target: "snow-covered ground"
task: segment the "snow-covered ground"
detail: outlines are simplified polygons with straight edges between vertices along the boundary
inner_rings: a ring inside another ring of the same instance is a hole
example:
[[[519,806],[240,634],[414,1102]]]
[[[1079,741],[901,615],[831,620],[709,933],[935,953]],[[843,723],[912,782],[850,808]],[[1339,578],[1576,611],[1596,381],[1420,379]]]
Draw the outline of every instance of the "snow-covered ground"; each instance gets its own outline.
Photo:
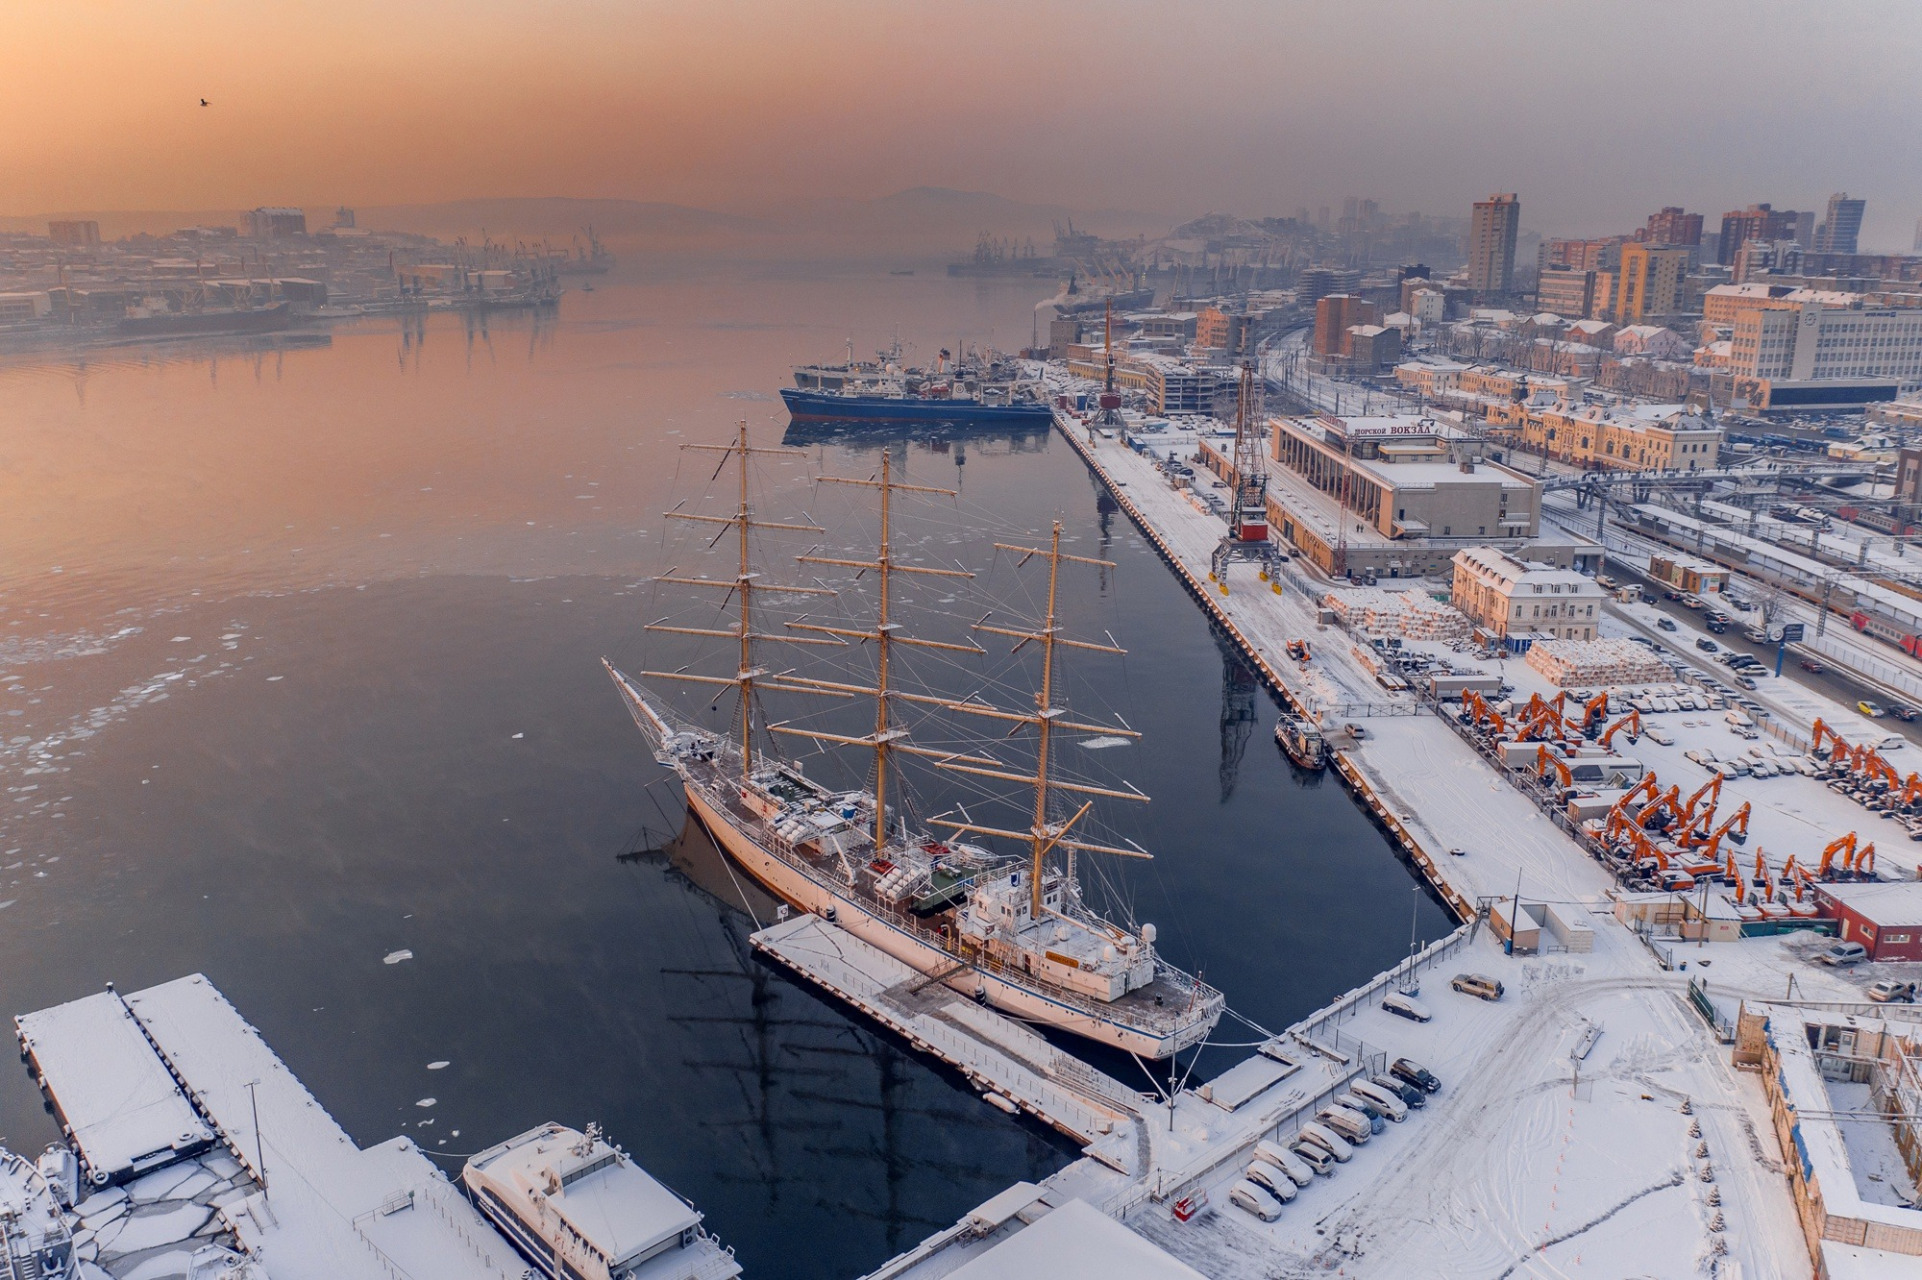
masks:
[[[1357,717],[1367,733],[1343,755],[1452,890],[1466,900],[1510,898],[1559,904],[1594,930],[1590,953],[1507,957],[1488,930],[1442,969],[1480,969],[1508,985],[1504,1000],[1490,1005],[1448,989],[1445,971],[1427,976],[1422,995],[1435,1020],[1415,1025],[1367,1004],[1341,1024],[1341,1033],[1424,1062],[1446,1083],[1430,1107],[1380,1134],[1328,1179],[1316,1179],[1269,1225],[1227,1203],[1246,1151],[1199,1179],[1210,1209],[1185,1224],[1152,1198],[1126,1213],[1127,1223],[1207,1275],[1808,1275],[1809,1263],[1758,1080],[1731,1067],[1729,1053],[1687,1001],[1688,983],[1701,980],[1725,1019],[1746,999],[1860,1001],[1863,976],[1813,966],[1810,935],[1664,947],[1666,961],[1613,917],[1614,880],[1499,770],[1432,714]],[[1378,700],[1399,713],[1406,699],[1385,698],[1346,631],[1313,627],[1312,599],[1294,588],[1249,591],[1232,584],[1228,597],[1207,599],[1258,648],[1271,670],[1314,702]],[[1791,774],[1725,782],[1720,814],[1752,803],[1751,838],[1737,855],[1746,875],[1759,845],[1777,869],[1791,851],[1808,861],[1835,835],[1862,827],[1864,839],[1903,833],[1812,778]],[[1119,442],[1099,436],[1089,451],[1188,573],[1204,582],[1208,555],[1222,535],[1220,518]],[[1649,714],[1670,745],[1647,736],[1627,751],[1687,795],[1711,775],[1687,751],[1729,758],[1776,739],[1733,735],[1719,709]],[[1870,722],[1805,690],[1766,683],[1758,702],[1783,721],[1805,727],[1818,715],[1845,733],[1866,734]],[[1489,662],[1517,687],[1517,700],[1559,692],[1524,662]],[[1284,657],[1285,640],[1307,635],[1316,655],[1304,668]],[[1579,1068],[1568,1054],[1594,1026],[1601,1035]],[[1611,634],[1654,627],[1632,613],[1608,623]],[[1459,669],[1473,665],[1465,650],[1427,645]]]

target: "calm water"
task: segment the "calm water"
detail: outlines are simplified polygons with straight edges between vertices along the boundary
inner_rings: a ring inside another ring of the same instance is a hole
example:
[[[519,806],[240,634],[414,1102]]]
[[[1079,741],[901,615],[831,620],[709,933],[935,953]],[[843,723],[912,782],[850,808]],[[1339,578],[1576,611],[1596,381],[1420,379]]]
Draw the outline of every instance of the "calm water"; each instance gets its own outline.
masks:
[[[1042,1176],[1073,1157],[1062,1141],[986,1107],[959,1081],[752,958],[746,938],[769,908],[679,824],[680,809],[598,667],[684,660],[641,628],[669,611],[648,579],[701,549],[663,530],[660,511],[709,490],[710,465],[678,450],[748,420],[758,444],[781,440],[787,365],[903,337],[923,356],[959,341],[1025,342],[1037,283],[743,270],[630,275],[567,297],[558,319],[375,324],[283,350],[114,355],[0,368],[0,1012],[21,1012],[96,990],[207,972],[363,1145],[409,1130],[430,1150],[467,1153],[548,1119],[601,1122],[650,1169],[696,1201],[756,1275],[855,1276],[1018,1178]],[[896,444],[907,479],[963,493],[909,507],[900,532],[909,553],[984,571],[956,600],[916,583],[902,605],[925,634],[960,634],[978,597],[1030,603],[1034,579],[989,544],[1037,536],[1058,516],[1074,551],[1118,561],[1117,571],[1070,576],[1066,597],[1083,634],[1112,633],[1128,657],[1073,667],[1076,703],[1122,716],[1147,739],[1074,761],[1096,777],[1127,778],[1156,799],[1114,827],[1156,851],[1156,861],[1102,868],[1107,901],[1157,925],[1170,958],[1203,971],[1249,1019],[1277,1027],[1405,954],[1411,925],[1431,939],[1448,926],[1338,786],[1294,774],[1268,738],[1272,709],[1126,520],[1108,510],[1066,446],[1040,435]],[[828,546],[858,548],[873,526],[845,492],[823,498],[814,474],[871,475],[877,447],[814,444],[803,462],[771,461],[756,479],[763,510],[823,522]],[[0,1075],[0,1141],[32,1151],[55,1133],[23,1071]],[[1000,654],[935,670],[931,682],[959,693],[1024,674]],[[986,800],[941,778],[915,774],[911,798],[921,812]]]

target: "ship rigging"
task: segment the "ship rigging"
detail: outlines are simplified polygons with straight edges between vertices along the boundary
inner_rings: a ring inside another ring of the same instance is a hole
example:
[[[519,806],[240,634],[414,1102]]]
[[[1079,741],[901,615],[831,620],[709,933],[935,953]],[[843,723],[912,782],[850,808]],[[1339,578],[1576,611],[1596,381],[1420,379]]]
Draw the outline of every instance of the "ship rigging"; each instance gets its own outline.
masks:
[[[1121,647],[1066,637],[1058,609],[1063,565],[1115,566],[1063,552],[1058,521],[1046,546],[995,543],[996,550],[1049,565],[1045,616],[1034,626],[1004,626],[983,615],[963,643],[906,635],[895,614],[894,574],[965,581],[970,571],[900,563],[892,533],[896,494],[954,497],[953,491],[897,482],[887,452],[872,478],[823,477],[823,482],[873,491],[880,511],[879,539],[872,559],[805,553],[798,562],[874,575],[878,599],[871,624],[839,625],[804,618],[757,632],[761,596],[833,596],[832,587],[764,584],[749,554],[754,530],[823,534],[818,524],[759,520],[751,508],[746,472],[754,454],[790,452],[753,448],[743,426],[735,444],[691,447],[724,454],[715,478],[732,462],[741,472],[737,509],[725,517],[673,511],[676,519],[710,523],[739,538],[738,570],[732,580],[662,574],[662,583],[727,590],[740,613],[733,627],[686,627],[658,621],[651,629],[738,643],[738,669],[732,677],[650,669],[642,677],[736,688],[741,703],[738,743],[683,723],[610,664],[610,673],[660,761],[680,774],[691,808],[730,856],[772,892],[876,945],[934,980],[1004,1010],[1148,1057],[1165,1058],[1204,1039],[1222,1013],[1222,995],[1160,959],[1152,924],[1131,932],[1084,905],[1075,860],[1079,853],[1146,859],[1146,850],[1089,840],[1080,827],[1098,799],[1146,802],[1140,790],[1093,785],[1059,776],[1055,740],[1062,733],[1138,739],[1130,727],[1075,719],[1057,700],[1057,656],[1062,649],[1120,655]],[[799,762],[754,750],[756,697],[762,691],[874,700],[873,730],[859,736],[780,721],[764,724],[771,734],[872,752],[871,788],[838,792],[804,773]],[[896,646],[983,657],[985,636],[999,636],[1039,655],[1039,685],[1031,712],[1008,711],[974,695],[960,698],[899,688]],[[891,794],[900,788],[897,754],[925,758],[938,771],[1032,790],[1032,821],[1026,831],[941,815],[927,823],[952,833],[946,841],[915,832]],[[1034,768],[1028,773],[989,751],[925,746],[911,742],[905,709],[916,706],[997,722],[1032,739]],[[875,680],[871,685],[761,667],[754,646],[765,641],[841,649],[856,641],[875,646]],[[1017,841],[1026,857],[1009,857],[969,841]],[[1055,811],[1056,799],[1081,806],[1065,817]]]

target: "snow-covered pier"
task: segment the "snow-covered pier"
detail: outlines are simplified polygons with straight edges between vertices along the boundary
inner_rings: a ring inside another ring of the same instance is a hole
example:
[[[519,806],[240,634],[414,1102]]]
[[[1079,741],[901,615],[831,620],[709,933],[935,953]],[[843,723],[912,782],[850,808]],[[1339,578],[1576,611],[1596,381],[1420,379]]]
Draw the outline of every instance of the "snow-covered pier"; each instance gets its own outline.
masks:
[[[1133,1134],[1143,1103],[1142,1095],[1058,1048],[1027,1027],[961,995],[839,927],[813,915],[800,915],[757,932],[750,940],[756,949],[857,1007],[910,1042],[960,1071],[994,1106],[1026,1112],[1084,1144],[1094,1143],[1125,1172],[1136,1167]]]
[[[75,1250],[87,1276],[230,1276],[238,1280],[520,1280],[526,1265],[409,1138],[399,1137],[367,1149],[359,1149],[225,997],[198,974],[122,997],[112,989],[16,1019],[18,1034],[32,1068],[80,1157],[79,1187],[70,1190],[79,1224]]]

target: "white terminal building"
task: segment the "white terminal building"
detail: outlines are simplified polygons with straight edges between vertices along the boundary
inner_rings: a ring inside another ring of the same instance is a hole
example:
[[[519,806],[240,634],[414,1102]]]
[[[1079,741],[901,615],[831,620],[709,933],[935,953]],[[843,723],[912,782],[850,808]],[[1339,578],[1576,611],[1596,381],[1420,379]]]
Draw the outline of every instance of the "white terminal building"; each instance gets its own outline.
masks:
[[[1496,547],[1476,547],[1459,552],[1453,557],[1454,571],[1452,602],[1484,631],[1502,639],[1523,635],[1572,640],[1594,640],[1605,594],[1592,578],[1572,570],[1524,561]]]

